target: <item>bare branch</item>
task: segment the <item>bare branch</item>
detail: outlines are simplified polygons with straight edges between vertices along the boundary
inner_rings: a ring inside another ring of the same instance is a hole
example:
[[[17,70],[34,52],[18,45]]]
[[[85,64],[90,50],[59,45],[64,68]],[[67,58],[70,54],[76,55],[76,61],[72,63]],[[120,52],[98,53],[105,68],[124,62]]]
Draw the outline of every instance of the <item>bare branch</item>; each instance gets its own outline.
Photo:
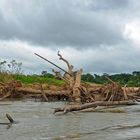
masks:
[[[72,65],[65,59],[64,59],[60,53],[60,51],[57,52],[59,53],[57,53],[59,57],[60,60],[64,61],[67,65],[68,69],[68,73],[72,74],[73,65]]]

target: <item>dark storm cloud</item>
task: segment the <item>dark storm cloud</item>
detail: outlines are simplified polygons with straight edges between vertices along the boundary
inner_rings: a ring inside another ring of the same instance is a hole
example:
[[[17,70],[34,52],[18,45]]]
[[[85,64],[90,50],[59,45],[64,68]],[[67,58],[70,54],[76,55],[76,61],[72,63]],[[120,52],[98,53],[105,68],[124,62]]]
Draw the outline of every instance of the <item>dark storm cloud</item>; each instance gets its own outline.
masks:
[[[65,0],[59,0],[44,1],[46,0],[39,1],[35,1],[31,0],[30,2],[26,1],[19,2],[15,0],[11,0],[8,5],[5,1],[6,4],[10,7],[4,7],[7,8],[7,12],[5,15],[5,11],[1,11],[0,16],[1,16],[0,27],[1,32],[0,33],[0,39],[11,39],[15,38],[21,40],[28,41],[35,44],[45,46],[67,46],[76,47],[83,46],[81,47],[98,46],[101,44],[108,44],[106,45],[118,44],[124,40],[122,33],[122,29],[123,25],[119,20],[121,19],[116,16],[114,16],[111,12],[107,14],[103,12],[98,12],[98,9],[118,8],[120,7],[127,6],[128,2],[125,0],[108,0],[108,2],[105,0],[101,0],[100,2],[96,0],[90,1],[87,0],[87,2],[83,0],[80,1],[76,0],[67,1]],[[90,9],[91,6],[95,7],[95,9],[91,10]]]
[[[4,18],[1,12],[0,15],[0,39],[7,39],[15,37],[12,35],[15,34],[15,31],[14,31],[16,28],[15,29],[11,28],[11,26],[12,28],[11,23],[7,23]]]
[[[92,3],[88,6],[90,7],[97,10],[115,10],[122,9],[123,7],[123,9],[129,6],[130,2],[130,0],[96,0],[92,1]]]
[[[140,17],[140,0],[23,0],[25,1],[17,0],[0,0],[0,57],[7,60],[15,59],[23,63],[26,72],[35,72],[39,73],[41,71],[52,66],[45,64],[39,59],[34,56],[34,52],[37,52],[43,56],[45,56],[66,69],[65,65],[58,60],[57,55],[57,50],[61,50],[62,54],[76,67],[74,69],[83,68],[85,72],[100,73],[107,72],[111,73],[124,72],[130,72],[140,69],[139,61],[140,57],[139,54],[140,50],[139,47],[140,41],[139,37],[140,31],[139,27],[140,23],[139,17]],[[126,31],[126,26],[129,27]]]

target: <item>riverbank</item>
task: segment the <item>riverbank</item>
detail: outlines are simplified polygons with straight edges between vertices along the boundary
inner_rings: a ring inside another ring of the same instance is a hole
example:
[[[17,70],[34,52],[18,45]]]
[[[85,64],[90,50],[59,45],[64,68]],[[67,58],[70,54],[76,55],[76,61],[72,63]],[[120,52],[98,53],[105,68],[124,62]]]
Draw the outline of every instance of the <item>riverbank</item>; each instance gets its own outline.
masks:
[[[68,85],[64,84],[60,86],[56,85],[42,84],[38,83],[30,84],[24,84],[20,82],[22,81],[12,81],[10,82],[4,83],[0,83],[0,101],[5,100],[17,100],[32,99],[40,101],[44,101],[48,102],[53,101],[71,101],[72,99],[72,94],[70,89]],[[104,85],[90,84],[86,84],[85,87],[86,87],[88,91],[87,94],[89,94],[89,96],[93,95],[95,100],[103,100],[101,96],[102,92],[104,92],[103,88],[105,87]],[[140,89],[137,87],[122,87],[122,91],[123,89],[127,94],[127,95],[131,96],[135,95],[140,96]],[[85,95],[85,97],[87,100],[88,101],[87,97]],[[114,90],[116,90],[115,88]]]

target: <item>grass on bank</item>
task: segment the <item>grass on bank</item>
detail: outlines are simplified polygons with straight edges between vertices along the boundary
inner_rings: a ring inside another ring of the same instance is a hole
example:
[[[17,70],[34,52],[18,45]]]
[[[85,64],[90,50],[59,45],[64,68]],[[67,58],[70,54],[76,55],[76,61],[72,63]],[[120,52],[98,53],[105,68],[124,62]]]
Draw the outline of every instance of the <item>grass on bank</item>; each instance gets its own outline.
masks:
[[[48,73],[44,75],[32,75],[16,74],[12,74],[4,72],[0,72],[0,82],[5,83],[9,82],[13,80],[18,80],[22,82],[24,84],[32,84],[36,83],[52,85],[58,86],[62,86],[66,84],[65,83],[63,80],[57,79],[52,75],[53,74]],[[119,83],[122,86],[127,85],[127,87],[140,87],[140,75],[134,76],[130,75],[132,76],[126,77],[128,76],[127,75],[123,76],[123,77],[119,75],[120,76],[112,75],[114,76],[110,76],[110,80],[111,79],[115,82]],[[84,80],[84,83],[91,84],[101,84],[101,85],[106,83],[110,83],[102,76],[97,76],[93,79],[94,78],[90,76],[92,75],[82,75],[82,83]],[[127,77],[127,79],[125,78]]]
[[[49,85],[63,86],[65,83],[63,80],[56,79],[52,74],[46,74],[45,76],[39,75],[26,75],[16,74],[0,73],[0,82],[7,83],[5,82],[9,82],[13,80],[18,80],[22,82],[23,84],[27,84],[42,83],[40,84],[47,83]]]

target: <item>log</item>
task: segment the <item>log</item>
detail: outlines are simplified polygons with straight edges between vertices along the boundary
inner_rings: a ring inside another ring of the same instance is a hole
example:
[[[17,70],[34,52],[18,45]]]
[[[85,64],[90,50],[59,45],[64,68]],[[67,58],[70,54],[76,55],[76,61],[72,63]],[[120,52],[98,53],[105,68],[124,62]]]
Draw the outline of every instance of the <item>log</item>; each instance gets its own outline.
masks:
[[[137,103],[136,102],[128,101],[117,101],[111,102],[113,101],[108,102],[104,101],[95,101],[97,102],[83,104],[81,105],[75,105],[67,106],[63,108],[57,108],[54,110],[54,114],[58,112],[62,112],[64,114],[69,113],[67,112],[78,111],[83,110],[89,108],[91,108],[99,106],[106,106],[121,105],[136,105]]]
[[[128,100],[128,96],[126,90],[126,84],[124,88],[123,87],[124,95],[124,99],[127,100]]]
[[[23,94],[25,93],[30,94],[42,94],[42,91],[41,90],[37,90],[32,88],[28,88],[21,87],[17,88],[16,87],[15,91],[20,93],[24,93]],[[68,96],[70,94],[70,90],[57,91],[47,90],[43,90],[43,93],[49,96],[50,95],[63,95]]]
[[[6,116],[10,123],[14,123],[15,122],[12,117],[8,114],[6,114]]]
[[[82,69],[78,70],[76,73],[75,82],[73,88],[73,98],[74,98],[76,102],[81,102],[81,97],[80,99],[81,93],[80,89],[79,89],[81,85],[81,81]]]
[[[20,88],[15,88],[15,93],[17,93],[13,96],[15,97],[19,95],[25,98],[33,98],[44,99],[44,101],[51,101],[49,100],[54,99],[55,101],[61,99],[66,98],[67,100],[71,100],[72,97],[71,96],[72,92],[71,94],[71,90],[66,90],[54,91],[50,90],[36,89],[31,88],[19,87]]]
[[[48,101],[48,99],[45,93],[44,92],[42,85],[40,85],[41,90],[42,94],[43,97],[46,102]]]
[[[5,100],[3,99],[7,98],[11,96],[11,92],[10,91],[8,92],[1,98],[0,97],[0,101]]]
[[[7,125],[7,129],[8,129],[13,125],[11,124],[15,123],[14,119],[8,114],[6,114],[6,116],[9,121],[8,123],[0,123],[0,125]]]

